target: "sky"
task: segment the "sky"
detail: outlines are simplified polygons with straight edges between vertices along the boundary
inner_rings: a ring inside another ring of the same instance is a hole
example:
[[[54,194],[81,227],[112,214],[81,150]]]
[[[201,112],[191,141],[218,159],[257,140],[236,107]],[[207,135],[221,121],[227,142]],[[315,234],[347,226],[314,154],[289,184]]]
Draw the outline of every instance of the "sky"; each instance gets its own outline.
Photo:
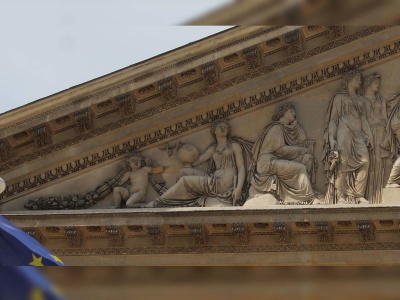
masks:
[[[70,0],[0,0],[0,114],[7,111],[117,70],[229,28],[221,26],[177,26],[196,17],[232,2],[231,0]]]

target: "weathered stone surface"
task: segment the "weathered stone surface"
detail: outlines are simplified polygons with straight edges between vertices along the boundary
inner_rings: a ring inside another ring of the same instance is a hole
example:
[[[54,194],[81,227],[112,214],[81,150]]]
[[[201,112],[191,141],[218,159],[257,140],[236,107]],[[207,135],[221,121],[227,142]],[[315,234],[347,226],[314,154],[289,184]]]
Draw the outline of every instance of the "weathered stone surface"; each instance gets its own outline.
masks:
[[[397,71],[400,67],[400,37],[397,27],[376,26],[364,27],[289,26],[285,27],[239,27],[95,80],[4,114],[0,121],[1,156],[0,169],[8,187],[0,197],[0,209],[59,254],[77,262],[77,257],[92,256],[94,262],[105,256],[129,256],[130,262],[144,262],[137,255],[161,255],[164,264],[185,264],[168,255],[189,255],[192,264],[198,252],[205,254],[201,264],[216,263],[215,255],[237,256],[241,264],[254,263],[251,253],[263,254],[266,264],[274,264],[272,257],[278,253],[285,253],[280,263],[331,264],[337,254],[339,263],[344,263],[352,252],[355,261],[368,263],[363,251],[394,252],[398,247],[398,211],[400,188],[384,188],[390,175],[392,184],[396,185],[398,165],[391,160],[398,154],[399,94]],[[320,253],[324,259],[303,258],[300,253]],[[136,160],[126,164],[126,158],[136,155]],[[229,264],[229,259],[223,259],[219,264]],[[52,227],[60,231],[47,231]]]

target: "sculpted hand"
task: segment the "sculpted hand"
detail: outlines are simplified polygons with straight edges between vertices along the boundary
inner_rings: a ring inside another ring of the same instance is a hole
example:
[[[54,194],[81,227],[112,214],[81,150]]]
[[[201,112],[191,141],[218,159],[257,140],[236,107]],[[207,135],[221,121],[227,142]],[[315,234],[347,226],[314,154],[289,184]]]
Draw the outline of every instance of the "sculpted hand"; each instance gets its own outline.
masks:
[[[237,188],[235,188],[232,195],[233,201],[233,206],[236,206],[236,203],[240,200],[241,196],[241,189]]]

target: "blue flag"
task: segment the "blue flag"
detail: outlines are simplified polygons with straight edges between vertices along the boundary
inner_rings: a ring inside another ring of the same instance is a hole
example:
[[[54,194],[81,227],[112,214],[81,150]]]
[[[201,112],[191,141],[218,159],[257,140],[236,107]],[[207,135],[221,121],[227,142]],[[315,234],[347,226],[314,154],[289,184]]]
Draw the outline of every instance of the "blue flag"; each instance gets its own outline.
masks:
[[[32,267],[2,267],[0,270],[0,300],[63,300],[64,298],[55,290],[53,286],[41,273],[38,268]]]
[[[0,216],[0,266],[62,266],[63,264],[59,258],[53,255],[50,251],[29,235],[2,216]]]

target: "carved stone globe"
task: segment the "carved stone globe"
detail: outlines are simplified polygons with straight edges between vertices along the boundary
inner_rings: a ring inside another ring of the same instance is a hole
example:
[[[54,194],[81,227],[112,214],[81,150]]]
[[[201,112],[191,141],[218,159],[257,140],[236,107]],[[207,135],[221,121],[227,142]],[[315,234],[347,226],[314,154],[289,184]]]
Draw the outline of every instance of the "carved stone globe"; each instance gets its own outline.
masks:
[[[191,164],[196,161],[199,156],[199,152],[197,148],[194,146],[189,144],[185,144],[177,150],[177,157],[178,159],[183,165],[188,164],[192,165]]]

